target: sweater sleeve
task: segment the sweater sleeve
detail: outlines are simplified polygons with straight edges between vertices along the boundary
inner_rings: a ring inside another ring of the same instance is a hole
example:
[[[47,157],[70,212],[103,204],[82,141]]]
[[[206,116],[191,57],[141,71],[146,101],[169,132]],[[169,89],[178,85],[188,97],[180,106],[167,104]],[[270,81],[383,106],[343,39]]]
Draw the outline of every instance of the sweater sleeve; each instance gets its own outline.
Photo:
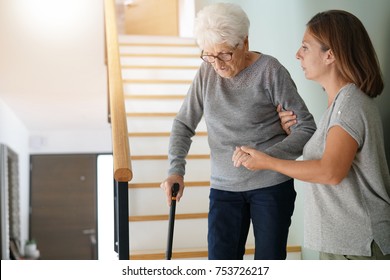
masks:
[[[287,70],[281,65],[270,74],[269,95],[275,107],[276,108],[280,103],[284,109],[293,111],[297,118],[297,123],[291,127],[291,133],[282,141],[268,148],[265,152],[271,156],[283,159],[295,159],[302,155],[303,148],[306,143],[312,136],[316,129],[316,125],[313,116],[308,110],[305,103],[297,91],[296,86]]]
[[[192,138],[195,134],[195,130],[203,115],[203,102],[201,86],[202,85],[201,72],[202,67],[196,75],[179,111],[173,122],[169,143],[168,158],[170,166],[168,171],[168,175],[176,174],[184,176],[185,174],[186,156],[187,156],[192,142]]]

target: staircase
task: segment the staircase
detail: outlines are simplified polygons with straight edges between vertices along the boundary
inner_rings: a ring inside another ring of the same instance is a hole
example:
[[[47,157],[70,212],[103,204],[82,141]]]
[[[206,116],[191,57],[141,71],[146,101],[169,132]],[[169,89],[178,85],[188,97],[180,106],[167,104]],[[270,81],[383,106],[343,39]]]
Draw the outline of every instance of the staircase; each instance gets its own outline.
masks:
[[[199,57],[200,52],[193,39],[172,37],[160,37],[119,35],[119,42],[127,119],[133,174],[133,178],[129,186],[129,221],[130,243],[130,259],[164,259],[167,241],[169,208],[166,203],[165,195],[160,188],[160,184],[167,176],[168,164],[167,155],[169,136],[173,120],[202,61]],[[203,119],[198,127],[187,159],[184,195],[176,207],[176,216],[172,259],[207,259],[207,222],[210,168],[206,126]],[[289,258],[300,258],[300,246],[289,246]],[[252,258],[253,238],[251,234],[248,238],[248,258]]]

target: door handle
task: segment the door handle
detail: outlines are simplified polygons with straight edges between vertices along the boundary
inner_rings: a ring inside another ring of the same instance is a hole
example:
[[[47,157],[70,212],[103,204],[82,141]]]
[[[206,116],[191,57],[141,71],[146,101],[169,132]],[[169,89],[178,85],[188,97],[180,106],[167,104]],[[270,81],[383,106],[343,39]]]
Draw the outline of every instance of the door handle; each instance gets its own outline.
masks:
[[[95,229],[91,228],[92,229],[86,229],[82,230],[82,233],[85,235],[89,235],[89,237],[91,248],[91,258],[92,260],[97,259],[97,251],[96,244],[97,246],[96,237],[96,233]]]

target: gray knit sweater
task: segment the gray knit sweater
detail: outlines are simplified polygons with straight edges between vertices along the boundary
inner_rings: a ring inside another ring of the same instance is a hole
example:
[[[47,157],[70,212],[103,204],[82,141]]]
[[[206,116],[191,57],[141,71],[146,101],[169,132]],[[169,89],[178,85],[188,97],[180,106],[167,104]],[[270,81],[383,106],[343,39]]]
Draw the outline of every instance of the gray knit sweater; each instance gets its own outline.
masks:
[[[315,123],[304,102],[298,93],[296,87],[287,70],[273,57],[262,54],[258,60],[231,79],[223,78],[217,74],[211,64],[203,63],[195,77],[181,108],[173,123],[169,146],[169,156],[170,166],[168,174],[185,175],[185,160],[191,144],[191,137],[195,135],[195,130],[203,115],[206,123],[211,156],[211,188],[230,191],[246,191],[275,185],[287,181],[289,177],[269,170],[257,171],[250,171],[243,167],[235,168],[231,160],[233,152],[236,146],[249,146],[265,152],[276,157],[286,159],[297,159],[302,153],[303,147],[313,134],[316,128]],[[288,137],[282,129],[276,108],[279,103],[286,109],[291,110],[297,115],[298,123],[292,127],[292,132]]]

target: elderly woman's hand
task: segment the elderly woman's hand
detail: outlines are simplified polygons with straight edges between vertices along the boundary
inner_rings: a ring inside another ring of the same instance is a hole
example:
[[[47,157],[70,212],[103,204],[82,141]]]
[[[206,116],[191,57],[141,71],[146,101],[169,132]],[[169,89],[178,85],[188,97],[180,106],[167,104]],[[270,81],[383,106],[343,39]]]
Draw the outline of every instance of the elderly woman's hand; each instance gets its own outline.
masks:
[[[171,175],[165,180],[160,184],[160,188],[165,192],[168,206],[170,206],[172,201],[172,187],[174,183],[179,183],[179,191],[176,197],[178,203],[183,195],[184,189],[184,180],[183,176],[174,174],[175,175]]]
[[[270,157],[266,154],[257,150],[247,147],[243,146],[241,147],[236,147],[232,157],[232,160],[235,167],[240,167],[241,165],[248,169],[253,171],[256,170],[268,169],[267,166],[267,161]]]
[[[278,112],[281,123],[281,125],[284,131],[289,135],[291,132],[290,127],[295,124],[297,123],[296,116],[293,112],[294,111],[283,111],[283,109],[281,105],[279,104],[277,107],[277,112]]]

